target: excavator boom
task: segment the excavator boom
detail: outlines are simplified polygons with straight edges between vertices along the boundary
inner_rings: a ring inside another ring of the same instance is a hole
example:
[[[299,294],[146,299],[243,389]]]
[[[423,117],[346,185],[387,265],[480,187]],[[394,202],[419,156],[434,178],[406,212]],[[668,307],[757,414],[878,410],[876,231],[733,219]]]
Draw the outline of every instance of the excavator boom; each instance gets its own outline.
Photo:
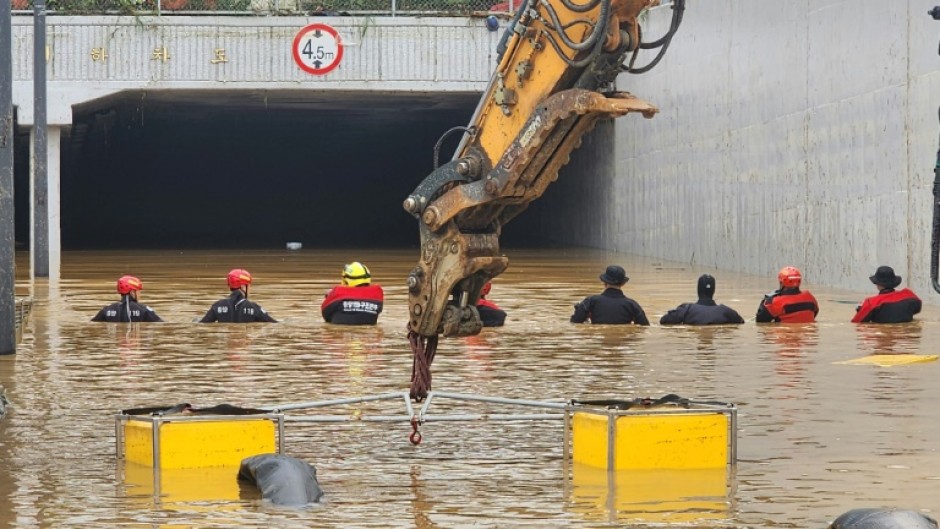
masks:
[[[418,220],[421,240],[421,258],[408,277],[409,299],[409,336],[415,357],[411,396],[421,401],[430,388],[429,367],[439,336],[463,336],[477,334],[483,326],[475,307],[484,284],[507,269],[508,259],[498,253],[501,228],[543,193],[597,121],[637,112],[650,119],[658,110],[654,106],[627,93],[612,91],[615,80],[622,71],[641,73],[652,67],[662,56],[681,20],[685,0],[675,0],[669,33],[653,43],[642,44],[638,17],[643,10],[658,4],[660,0],[588,0],[582,4],[571,0],[527,0],[507,29],[500,44],[497,67],[468,126],[451,129],[464,132],[453,159],[435,169],[404,201],[403,207]],[[645,68],[632,68],[639,48],[661,48],[655,60]]]

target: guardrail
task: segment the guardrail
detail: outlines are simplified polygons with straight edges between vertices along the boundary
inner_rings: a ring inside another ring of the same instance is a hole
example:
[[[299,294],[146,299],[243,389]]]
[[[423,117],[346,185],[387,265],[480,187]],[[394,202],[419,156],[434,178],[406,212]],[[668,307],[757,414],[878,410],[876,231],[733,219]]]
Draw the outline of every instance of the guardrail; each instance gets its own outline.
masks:
[[[27,325],[31,311],[32,301],[30,298],[17,298],[15,301],[15,326],[16,342],[21,341],[23,328]]]
[[[467,15],[494,12],[512,13],[521,0],[202,0],[45,0],[46,13],[52,15],[131,15],[140,16],[157,15],[236,15],[335,16],[368,14],[389,15]],[[13,15],[30,15],[33,11],[33,0],[12,0]]]

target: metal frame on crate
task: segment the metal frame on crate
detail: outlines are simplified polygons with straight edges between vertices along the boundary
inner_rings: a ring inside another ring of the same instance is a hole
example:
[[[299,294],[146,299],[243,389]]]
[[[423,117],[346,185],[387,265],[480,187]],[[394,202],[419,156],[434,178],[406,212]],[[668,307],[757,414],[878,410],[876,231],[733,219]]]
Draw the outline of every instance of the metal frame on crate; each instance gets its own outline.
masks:
[[[574,412],[583,412],[615,418],[622,416],[677,414],[713,414],[717,412],[730,415],[728,442],[728,464],[734,464],[737,458],[737,407],[732,403],[717,403],[691,400],[683,402],[691,407],[666,408],[662,407],[650,408],[638,407],[630,410],[600,409],[568,401],[562,402],[539,401],[436,391],[431,391],[419,409],[415,407],[408,392],[393,392],[367,396],[262,406],[258,409],[279,413],[295,410],[328,408],[336,406],[369,402],[401,400],[404,406],[404,414],[370,415],[355,413],[348,415],[284,415],[284,422],[312,423],[369,422],[415,422],[421,424],[429,422],[491,421],[564,420],[564,452],[566,459],[570,455],[571,429],[571,418]],[[430,413],[432,404],[443,399],[540,408],[554,411],[542,413],[454,413],[437,415]],[[613,426],[609,435],[616,438],[616,421],[612,421]]]
[[[411,400],[408,392],[395,392],[359,397],[264,406],[259,409],[275,412],[281,412],[304,409],[316,409],[349,404],[390,400],[403,400],[405,413],[397,415],[379,415],[371,416],[359,414],[345,416],[333,415],[285,416],[285,422],[410,422],[415,420],[421,423],[428,422],[481,421],[559,420],[563,418],[563,411],[567,404],[550,402],[494,397],[435,391],[431,391],[420,408],[416,409]],[[448,414],[434,415],[429,413],[433,401],[447,399],[532,407],[559,410],[559,413],[532,413],[518,414],[484,413]]]
[[[640,407],[624,410],[607,408],[601,409],[585,405],[574,404],[566,407],[564,415],[565,424],[564,431],[564,458],[566,462],[571,460],[571,420],[574,413],[584,413],[607,417],[607,469],[613,471],[616,467],[616,456],[617,418],[628,416],[661,415],[712,415],[718,413],[729,415],[727,442],[727,465],[732,466],[736,464],[737,458],[737,406],[732,403],[715,404],[710,402],[692,401],[686,401],[690,408],[680,407],[672,409],[660,407],[652,408]]]
[[[116,453],[118,459],[123,459],[124,425],[128,420],[152,423],[154,468],[160,468],[160,425],[171,422],[193,422],[253,420],[264,417],[277,423],[277,449],[280,454],[284,450],[285,423],[338,423],[403,422],[415,425],[430,422],[452,422],[485,421],[497,422],[543,420],[562,420],[564,424],[564,459],[569,460],[571,453],[571,420],[574,413],[585,413],[608,417],[608,459],[613,469],[617,418],[627,416],[683,414],[704,415],[719,413],[729,414],[728,450],[728,464],[733,465],[737,458],[737,407],[732,403],[717,404],[712,402],[688,401],[682,403],[690,407],[662,408],[639,407],[627,410],[600,408],[578,403],[529,400],[435,391],[431,391],[419,409],[415,407],[408,392],[393,392],[357,397],[281,404],[257,407],[270,413],[249,415],[115,415]],[[540,413],[459,413],[431,414],[432,404],[444,399],[538,408],[551,411]],[[404,406],[404,413],[368,415],[358,412],[346,415],[331,414],[309,415],[286,415],[287,411],[328,408],[345,405],[400,400]]]
[[[284,439],[284,415],[279,413],[268,413],[264,414],[238,415],[137,415],[115,414],[116,458],[120,460],[125,459],[126,453],[124,445],[124,427],[127,422],[134,421],[150,423],[152,427],[152,435],[153,467],[156,475],[160,471],[160,433],[162,424],[177,422],[183,422],[190,423],[194,422],[243,421],[266,419],[274,421],[277,427],[277,453],[283,453]]]

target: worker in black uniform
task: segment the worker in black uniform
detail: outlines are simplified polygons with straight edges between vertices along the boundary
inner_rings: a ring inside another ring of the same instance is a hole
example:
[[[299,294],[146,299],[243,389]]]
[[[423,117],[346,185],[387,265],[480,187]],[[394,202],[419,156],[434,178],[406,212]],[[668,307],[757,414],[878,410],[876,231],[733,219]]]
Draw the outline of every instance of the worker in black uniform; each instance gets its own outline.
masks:
[[[665,325],[674,324],[702,325],[725,324],[743,324],[744,320],[736,310],[722,304],[717,304],[713,299],[715,288],[715,278],[707,273],[698,278],[697,290],[699,300],[694,303],[685,303],[669,311],[661,318],[660,323]]]
[[[623,286],[629,279],[621,266],[611,265],[599,277],[605,289],[601,294],[587,297],[575,306],[575,311],[569,320],[574,323],[583,323],[589,319],[594,324],[628,324],[633,323],[646,326],[650,324],[641,306],[634,300],[625,296],[622,291]]]
[[[199,323],[210,323],[215,322],[226,323],[277,322],[261,306],[248,300],[248,288],[252,281],[252,276],[246,269],[233,269],[228,273],[227,282],[231,292],[230,297],[215,302]]]
[[[100,310],[92,320],[98,322],[159,322],[163,321],[151,308],[138,302],[138,292],[143,289],[141,280],[134,276],[126,275],[119,278],[117,282],[117,291],[122,296],[121,301],[110,305]]]

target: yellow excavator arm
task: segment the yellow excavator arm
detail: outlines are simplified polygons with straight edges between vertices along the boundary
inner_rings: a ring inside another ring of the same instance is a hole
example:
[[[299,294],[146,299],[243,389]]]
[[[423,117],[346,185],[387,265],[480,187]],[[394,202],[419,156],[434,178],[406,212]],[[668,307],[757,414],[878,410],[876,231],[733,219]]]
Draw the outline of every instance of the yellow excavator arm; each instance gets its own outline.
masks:
[[[421,259],[409,276],[409,336],[415,357],[411,396],[421,401],[430,388],[429,368],[439,336],[463,336],[477,334],[483,326],[475,306],[484,284],[507,269],[509,259],[499,254],[499,237],[503,226],[541,195],[598,120],[637,112],[650,119],[657,111],[654,106],[627,93],[613,91],[614,80],[622,72],[643,73],[656,64],[663,55],[682,18],[685,0],[675,0],[671,27],[665,36],[652,43],[642,43],[638,17],[643,10],[658,4],[660,0],[588,0],[584,4],[569,0],[526,0],[501,39],[497,67],[468,126],[451,129],[464,133],[453,159],[437,168],[404,200],[403,208],[418,219],[421,242]],[[632,67],[640,48],[661,49],[655,59],[644,68]]]

